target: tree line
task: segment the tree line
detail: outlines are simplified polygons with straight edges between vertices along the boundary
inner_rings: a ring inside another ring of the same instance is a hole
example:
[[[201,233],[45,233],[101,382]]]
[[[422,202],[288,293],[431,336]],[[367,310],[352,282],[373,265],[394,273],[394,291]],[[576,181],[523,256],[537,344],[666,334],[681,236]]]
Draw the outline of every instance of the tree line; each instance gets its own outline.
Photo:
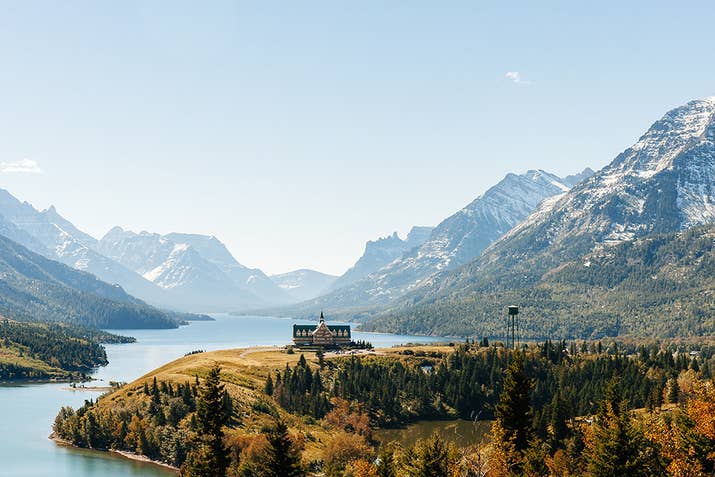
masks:
[[[5,359],[0,364],[0,378],[4,380],[57,377],[57,370],[64,370],[69,377],[73,373],[85,373],[95,367],[107,364],[106,352],[100,342],[128,342],[134,339],[76,326],[53,323],[25,323],[10,321],[5,319],[0,322],[0,349],[4,349]]]

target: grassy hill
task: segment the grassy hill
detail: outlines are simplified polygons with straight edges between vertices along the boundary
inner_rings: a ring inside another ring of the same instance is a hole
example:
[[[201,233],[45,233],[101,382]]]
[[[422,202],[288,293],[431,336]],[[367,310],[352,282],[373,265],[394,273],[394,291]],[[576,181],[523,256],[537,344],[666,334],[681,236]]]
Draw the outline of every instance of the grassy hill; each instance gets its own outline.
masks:
[[[155,379],[162,386],[170,384],[175,388],[182,386],[192,386],[198,378],[204,377],[215,364],[221,365],[221,378],[234,403],[232,427],[229,433],[229,439],[239,439],[245,436],[258,435],[270,427],[278,416],[284,419],[296,435],[300,436],[304,444],[304,459],[309,460],[318,459],[323,448],[329,437],[329,432],[313,420],[307,420],[287,412],[278,406],[264,394],[263,390],[268,375],[288,365],[293,366],[298,362],[300,354],[287,354],[285,350],[273,349],[238,349],[192,354],[169,363],[101,398],[96,405],[95,413],[135,414],[145,412],[152,398],[145,393],[145,389],[153,387]],[[305,354],[310,367],[317,368],[317,360],[314,354]],[[177,399],[176,407],[180,405]]]

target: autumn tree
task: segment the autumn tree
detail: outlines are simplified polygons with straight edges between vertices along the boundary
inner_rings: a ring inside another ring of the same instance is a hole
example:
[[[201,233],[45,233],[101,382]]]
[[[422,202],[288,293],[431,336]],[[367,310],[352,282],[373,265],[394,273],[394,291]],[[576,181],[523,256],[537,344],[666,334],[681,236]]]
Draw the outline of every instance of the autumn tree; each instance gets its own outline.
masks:
[[[323,453],[325,475],[329,477],[337,477],[342,476],[348,465],[359,460],[370,461],[374,458],[373,450],[364,436],[359,434],[343,432],[338,432],[328,443]]]

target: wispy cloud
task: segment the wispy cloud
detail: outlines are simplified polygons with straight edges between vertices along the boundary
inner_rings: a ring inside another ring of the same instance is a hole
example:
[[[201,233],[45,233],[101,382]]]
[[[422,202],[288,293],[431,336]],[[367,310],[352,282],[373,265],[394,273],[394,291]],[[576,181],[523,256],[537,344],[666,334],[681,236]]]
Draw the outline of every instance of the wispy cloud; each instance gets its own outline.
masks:
[[[524,80],[522,77],[520,72],[516,71],[505,72],[505,77],[509,80],[516,84],[531,84],[531,81]]]
[[[28,159],[22,159],[22,160],[11,162],[0,162],[0,172],[5,173],[32,173],[39,174],[43,172],[39,165],[36,161]]]

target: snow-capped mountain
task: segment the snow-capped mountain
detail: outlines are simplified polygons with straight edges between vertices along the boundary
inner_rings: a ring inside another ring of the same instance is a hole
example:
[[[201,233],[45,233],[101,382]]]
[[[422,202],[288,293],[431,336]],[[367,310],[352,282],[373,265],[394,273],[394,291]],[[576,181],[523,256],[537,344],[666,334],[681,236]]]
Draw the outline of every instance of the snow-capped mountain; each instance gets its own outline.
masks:
[[[271,275],[270,279],[291,296],[296,301],[302,301],[311,299],[319,296],[327,291],[338,277],[331,275],[308,269],[301,269],[281,274]]]
[[[388,313],[405,323],[417,316],[427,317],[421,328],[437,329],[437,316],[447,308],[460,311],[466,316],[489,318],[496,313],[494,306],[503,305],[497,295],[502,294],[505,300],[528,296],[535,300],[535,290],[568,263],[579,263],[588,268],[594,262],[588,257],[608,254],[612,246],[655,234],[673,234],[696,226],[715,223],[715,97],[688,103],[669,112],[652,126],[635,144],[620,154],[608,165],[567,192],[544,201],[536,211],[489,248],[477,259],[459,269],[433,276],[391,307]],[[583,312],[585,317],[592,305],[588,303]],[[538,318],[539,310],[533,310],[532,319]],[[582,293],[584,301],[588,294]],[[554,313],[548,319],[555,319]]]
[[[289,297],[259,270],[249,269],[238,263],[219,240],[211,236],[177,233],[165,235],[146,232],[134,233],[115,226],[95,245],[98,251],[140,274],[146,279],[167,292],[173,301],[188,309],[207,310],[221,310],[260,306],[269,303],[288,303]]]
[[[531,249],[547,247],[571,248],[569,242],[586,240],[596,246],[616,243],[656,233],[672,232],[715,221],[715,97],[690,102],[669,112],[652,126],[635,144],[620,154],[608,165],[559,199],[546,204],[531,217],[509,234],[499,248],[506,247],[510,242],[532,234],[538,229],[544,238],[533,243]]]
[[[333,292],[316,300],[318,306],[331,307],[353,307],[376,303],[386,303],[403,295],[421,284],[424,280],[438,272],[458,267],[474,259],[491,244],[527,217],[545,199],[569,190],[571,184],[593,172],[588,169],[578,175],[572,176],[567,180],[541,170],[532,170],[520,175],[511,173],[465,207],[442,222],[432,230],[428,238],[421,246],[410,249],[378,270],[338,290],[335,284]]]
[[[92,247],[96,244],[96,240],[78,229],[60,215],[53,207],[41,212],[28,203],[19,201],[7,191],[0,189],[0,212],[12,227],[6,230],[8,237],[33,251],[53,260],[57,260],[74,268],[91,273],[107,283],[120,285],[129,293],[154,304],[168,304],[160,289],[133,271],[97,252]]]
[[[279,287],[261,270],[247,267],[239,263],[228,250],[224,244],[214,236],[180,233],[171,233],[166,235],[168,239],[178,244],[186,244],[195,250],[204,258],[216,266],[238,286],[249,291],[263,302],[273,304],[294,301],[284,290]]]
[[[428,239],[433,227],[415,226],[411,230],[405,240],[401,239],[396,232],[389,236],[380,238],[374,241],[367,241],[363,254],[354,265],[341,276],[332,284],[331,289],[336,290],[347,286],[377,271],[399,258],[405,253],[423,244]]]

